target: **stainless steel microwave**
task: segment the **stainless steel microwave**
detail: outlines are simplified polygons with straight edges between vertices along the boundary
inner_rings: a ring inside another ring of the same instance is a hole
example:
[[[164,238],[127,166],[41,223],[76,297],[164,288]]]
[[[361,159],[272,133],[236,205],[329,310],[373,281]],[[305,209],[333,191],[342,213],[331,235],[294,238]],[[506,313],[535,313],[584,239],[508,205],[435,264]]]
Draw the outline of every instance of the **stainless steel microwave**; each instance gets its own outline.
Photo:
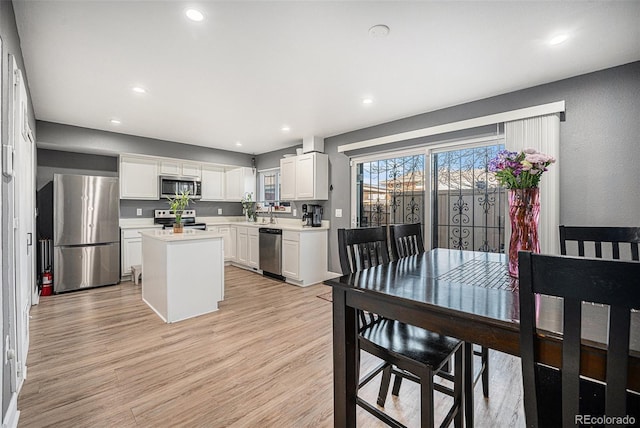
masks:
[[[201,179],[194,177],[161,176],[159,178],[159,192],[161,198],[169,197],[173,197],[177,194],[188,191],[192,199],[200,199],[202,194],[201,191]]]

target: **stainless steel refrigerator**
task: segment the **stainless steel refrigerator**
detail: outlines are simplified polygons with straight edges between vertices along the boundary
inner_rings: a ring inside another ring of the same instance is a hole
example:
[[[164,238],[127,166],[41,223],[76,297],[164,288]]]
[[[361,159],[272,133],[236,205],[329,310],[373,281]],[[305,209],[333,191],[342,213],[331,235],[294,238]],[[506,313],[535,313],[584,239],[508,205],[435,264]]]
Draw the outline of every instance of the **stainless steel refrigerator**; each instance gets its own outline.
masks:
[[[119,239],[119,192],[118,179],[114,177],[88,176],[64,174],[54,174],[53,198],[54,288],[55,293],[90,287],[115,284],[119,281],[120,244]]]

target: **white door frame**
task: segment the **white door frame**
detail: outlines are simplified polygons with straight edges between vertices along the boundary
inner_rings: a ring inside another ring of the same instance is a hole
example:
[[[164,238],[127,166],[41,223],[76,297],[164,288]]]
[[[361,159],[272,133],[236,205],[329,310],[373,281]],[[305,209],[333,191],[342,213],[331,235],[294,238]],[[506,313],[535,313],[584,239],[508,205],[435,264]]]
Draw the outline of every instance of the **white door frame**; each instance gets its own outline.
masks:
[[[1,331],[4,337],[3,298],[4,283],[1,275],[0,274],[0,333]],[[0,88],[2,87],[2,81],[5,75],[3,66],[3,44],[0,36]],[[3,272],[2,253],[2,249],[4,241],[2,227],[0,227],[0,272]],[[0,221],[5,220],[2,215],[3,203],[4,198],[2,185],[0,182]],[[2,129],[2,109],[3,103],[2,94],[2,90],[0,89],[0,139],[1,141]],[[0,348],[2,357],[0,357],[4,363],[4,357],[6,354],[5,343],[4,339],[0,336]],[[4,368],[4,364],[0,368],[0,387],[4,388],[3,378]],[[7,398],[0,392],[0,409],[5,409],[4,402]],[[0,159],[4,172],[4,148],[0,146]]]
[[[15,152],[14,167],[14,259],[15,289],[15,324],[16,336],[15,349],[16,391],[19,392],[26,378],[26,363],[29,346],[29,316],[35,279],[34,247],[35,217],[34,195],[35,191],[34,178],[34,149],[32,133],[28,123],[28,102],[25,82],[22,73],[17,67],[14,59],[12,76],[14,81],[12,86],[14,90],[12,111],[13,115],[13,131],[11,135]]]

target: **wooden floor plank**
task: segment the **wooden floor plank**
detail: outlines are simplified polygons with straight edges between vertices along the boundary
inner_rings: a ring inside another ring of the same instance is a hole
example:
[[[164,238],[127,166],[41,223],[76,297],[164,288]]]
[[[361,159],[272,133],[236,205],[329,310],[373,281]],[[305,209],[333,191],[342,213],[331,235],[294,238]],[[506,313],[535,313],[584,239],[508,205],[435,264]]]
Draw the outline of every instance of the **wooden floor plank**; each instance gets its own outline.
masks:
[[[225,297],[218,312],[167,325],[141,301],[141,288],[127,281],[119,285],[42,298],[40,304],[32,309],[28,378],[19,396],[20,427],[66,426],[83,427],[152,427],[173,426],[240,427],[331,427],[333,423],[332,354],[332,329],[331,304],[318,296],[330,291],[324,284],[301,288],[229,266],[225,270]],[[519,360],[503,354],[492,352],[491,398],[486,400],[476,393],[476,427],[524,426]],[[418,386],[405,381],[399,397],[389,397],[385,410],[410,426],[419,426]],[[357,414],[359,427],[382,427],[382,423],[360,409]],[[380,380],[375,380],[361,391],[361,396],[374,403]],[[436,412],[442,418],[450,399],[437,395]],[[374,357],[363,355],[363,372],[377,363]]]

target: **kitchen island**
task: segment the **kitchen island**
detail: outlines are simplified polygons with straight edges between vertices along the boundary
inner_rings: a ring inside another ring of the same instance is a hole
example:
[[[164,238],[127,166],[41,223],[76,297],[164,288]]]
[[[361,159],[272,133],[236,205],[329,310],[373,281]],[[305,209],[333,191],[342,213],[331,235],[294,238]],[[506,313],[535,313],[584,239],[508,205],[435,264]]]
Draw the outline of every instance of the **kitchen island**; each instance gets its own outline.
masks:
[[[218,302],[224,299],[224,268],[223,237],[220,233],[198,230],[188,229],[181,233],[174,233],[170,230],[145,230],[140,232],[142,239],[142,261],[143,271],[142,300],[168,324],[218,310]]]

